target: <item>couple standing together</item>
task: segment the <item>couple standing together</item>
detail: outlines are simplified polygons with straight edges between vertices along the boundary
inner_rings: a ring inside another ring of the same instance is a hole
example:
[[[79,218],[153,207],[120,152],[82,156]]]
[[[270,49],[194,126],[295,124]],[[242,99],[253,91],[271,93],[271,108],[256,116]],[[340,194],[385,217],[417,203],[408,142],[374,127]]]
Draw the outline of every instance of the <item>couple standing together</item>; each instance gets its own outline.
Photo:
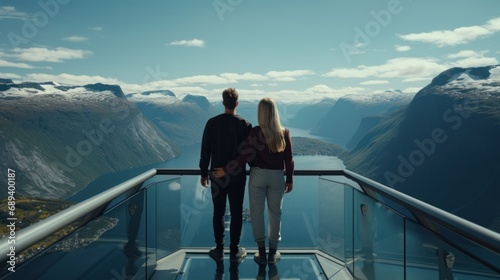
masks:
[[[271,98],[263,98],[258,104],[258,120],[259,126],[254,127],[242,117],[236,114],[236,108],[238,104],[238,92],[233,88],[228,88],[223,91],[222,95],[225,112],[208,120],[203,135],[200,160],[201,178],[202,186],[208,187],[210,177],[212,198],[214,210],[213,217],[213,227],[216,246],[209,251],[210,257],[217,261],[222,261],[224,257],[224,220],[226,209],[226,201],[228,197],[231,217],[230,230],[230,244],[229,249],[231,262],[240,262],[247,254],[246,250],[239,246],[243,219],[242,215],[246,178],[246,163],[250,165],[249,190],[250,216],[252,225],[253,235],[259,251],[254,255],[254,261],[260,265],[273,264],[279,261],[278,243],[281,239],[281,225],[282,203],[284,195],[292,190],[294,164],[289,130],[282,127],[276,105]],[[268,218],[267,237],[269,244],[269,251],[266,255],[266,228],[264,220],[264,211],[267,200]]]

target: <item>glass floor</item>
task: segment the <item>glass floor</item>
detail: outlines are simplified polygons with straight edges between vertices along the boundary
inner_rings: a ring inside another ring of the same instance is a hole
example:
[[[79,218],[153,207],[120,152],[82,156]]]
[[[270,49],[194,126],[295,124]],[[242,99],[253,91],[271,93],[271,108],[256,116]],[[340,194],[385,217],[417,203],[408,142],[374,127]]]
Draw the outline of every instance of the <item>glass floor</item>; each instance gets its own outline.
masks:
[[[314,253],[296,253],[281,251],[282,257],[280,261],[275,265],[258,266],[253,260],[254,251],[249,250],[248,254],[244,260],[238,264],[229,262],[229,254],[225,254],[224,262],[216,262],[210,258],[206,252],[192,253],[181,252],[159,261],[155,272],[152,279],[166,279],[187,280],[212,279],[216,280],[225,279],[287,279],[291,280],[316,279],[353,279],[345,270],[344,266],[331,260]],[[179,269],[174,267],[180,265]]]

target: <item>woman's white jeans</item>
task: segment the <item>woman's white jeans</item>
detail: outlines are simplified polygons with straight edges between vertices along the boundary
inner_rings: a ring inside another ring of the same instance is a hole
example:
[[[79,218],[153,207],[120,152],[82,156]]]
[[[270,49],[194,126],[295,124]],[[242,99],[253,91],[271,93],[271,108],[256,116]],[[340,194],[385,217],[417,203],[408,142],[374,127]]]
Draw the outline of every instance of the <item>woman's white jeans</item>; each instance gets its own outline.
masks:
[[[249,185],[249,192],[250,214],[254,238],[256,242],[265,241],[266,237],[265,233],[264,214],[265,205],[267,199],[268,219],[268,239],[271,248],[276,248],[281,238],[280,230],[281,228],[282,203],[285,190],[285,184],[283,170],[262,169],[257,167],[252,167],[250,172]]]

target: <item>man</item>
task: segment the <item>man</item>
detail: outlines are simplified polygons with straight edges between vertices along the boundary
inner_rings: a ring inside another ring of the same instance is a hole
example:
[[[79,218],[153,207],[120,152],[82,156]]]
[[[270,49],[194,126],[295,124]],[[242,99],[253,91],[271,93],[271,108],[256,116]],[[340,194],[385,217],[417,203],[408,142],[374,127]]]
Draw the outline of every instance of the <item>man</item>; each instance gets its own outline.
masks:
[[[202,140],[199,166],[201,171],[201,186],[208,187],[209,164],[212,171],[217,167],[224,167],[232,160],[238,156],[239,152],[238,148],[241,143],[245,141],[252,127],[250,123],[242,117],[236,114],[236,108],[239,104],[237,91],[233,88],[229,88],[224,90],[222,94],[225,110],[223,114],[220,114],[208,120],[205,127]],[[219,178],[211,177],[211,189],[214,212],[213,215],[213,227],[216,246],[209,251],[210,257],[217,261],[222,261],[224,256],[224,239],[225,233],[224,224],[224,220],[226,209],[226,200],[228,197],[230,208],[231,217],[230,230],[230,261],[235,262],[240,262],[247,254],[244,248],[239,247],[240,238],[242,227],[242,220],[243,204],[246,180],[246,174],[245,170],[236,170],[229,175],[223,178]]]

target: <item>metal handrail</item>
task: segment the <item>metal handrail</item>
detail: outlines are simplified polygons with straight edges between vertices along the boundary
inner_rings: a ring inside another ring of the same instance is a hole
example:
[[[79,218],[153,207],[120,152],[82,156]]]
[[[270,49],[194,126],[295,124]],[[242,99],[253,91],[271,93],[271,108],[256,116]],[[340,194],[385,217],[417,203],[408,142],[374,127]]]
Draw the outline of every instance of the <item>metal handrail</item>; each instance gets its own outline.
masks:
[[[5,263],[11,250],[11,246],[15,247],[15,252],[20,252],[67,226],[77,221],[108,204],[111,201],[122,194],[130,190],[139,184],[156,175],[156,169],[151,169],[112,188],[57,213],[41,221],[16,232],[14,244],[9,244],[7,236],[0,241],[0,262]]]
[[[302,176],[344,176],[359,184],[363,188],[367,188],[392,200],[405,207],[417,217],[423,217],[449,229],[469,240],[500,255],[500,234],[487,229],[397,191],[348,170],[296,170],[293,175]],[[133,178],[115,186],[110,189],[68,208],[37,223],[16,232],[16,241],[15,245],[16,253],[26,249],[61,229],[104,207],[114,199],[156,175],[200,175],[200,171],[195,169],[152,169]],[[11,246],[8,242],[8,236],[0,241],[0,261],[5,262]],[[430,228],[427,224],[422,225],[442,237],[440,233]],[[488,265],[489,267],[500,273],[500,267]]]
[[[359,183],[362,183],[364,187],[367,187],[401,204],[407,208],[418,217],[419,216],[425,215],[426,218],[446,227],[480,245],[500,254],[500,234],[483,227],[438,208],[421,201],[398,191],[366,178],[358,174],[348,170],[344,170],[345,176]]]
[[[294,175],[299,176],[344,176],[344,170],[294,170]],[[201,175],[200,170],[194,169],[177,169],[157,168],[157,175]],[[246,170],[246,174],[249,175],[250,170]]]
[[[445,240],[447,238],[432,227],[422,222],[423,219],[429,220],[454,232],[474,243],[483,247],[500,256],[500,234],[438,208],[374,181],[348,170],[344,170],[345,176],[361,185],[362,188],[367,188],[392,200],[405,207],[420,220],[418,222],[427,229],[433,232]],[[484,264],[500,274],[500,264],[496,263],[490,263],[486,256],[474,256],[481,259]],[[378,200],[375,196],[371,198]],[[461,245],[455,244],[459,247]]]

